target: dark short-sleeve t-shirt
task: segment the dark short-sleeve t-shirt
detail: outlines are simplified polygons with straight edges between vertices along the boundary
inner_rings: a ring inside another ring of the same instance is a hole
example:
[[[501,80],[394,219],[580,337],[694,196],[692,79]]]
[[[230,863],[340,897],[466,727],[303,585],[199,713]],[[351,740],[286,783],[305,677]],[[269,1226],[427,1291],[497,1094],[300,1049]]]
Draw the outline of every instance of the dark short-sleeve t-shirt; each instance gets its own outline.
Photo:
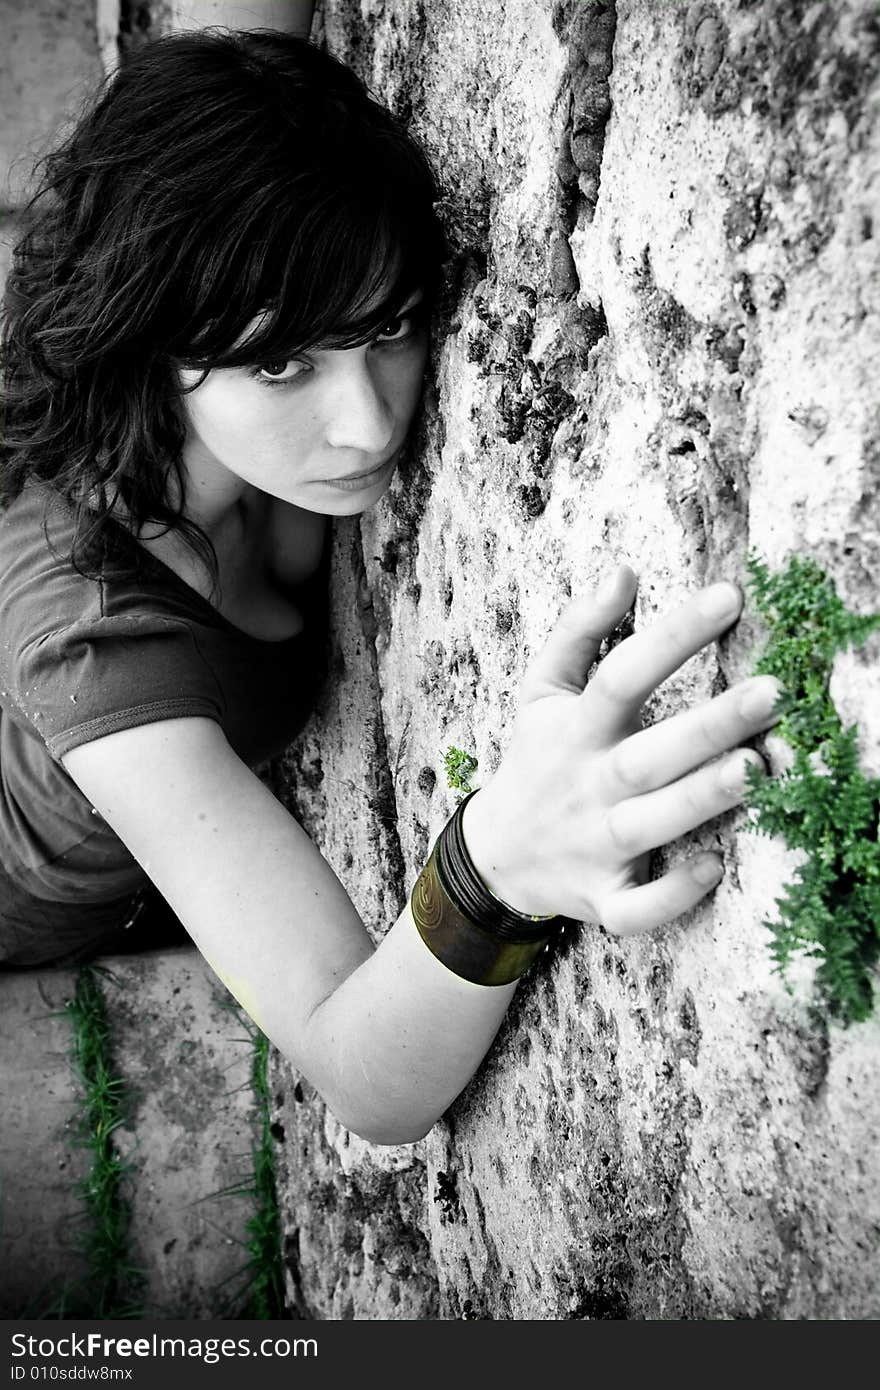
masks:
[[[68,775],[59,759],[70,749],[114,731],[163,719],[197,715],[218,721],[234,751],[253,768],[279,753],[303,725],[325,670],[329,545],[317,572],[296,591],[306,625],[300,634],[284,641],[262,641],[237,628],[180,577],[116,526],[117,558],[105,561],[99,578],[83,576],[69,562],[74,522],[71,507],[41,484],[30,484],[0,517],[0,877],[15,886],[17,926],[24,929],[29,898],[42,928],[53,909],[67,923],[72,912],[121,899],[145,885],[144,872]]]

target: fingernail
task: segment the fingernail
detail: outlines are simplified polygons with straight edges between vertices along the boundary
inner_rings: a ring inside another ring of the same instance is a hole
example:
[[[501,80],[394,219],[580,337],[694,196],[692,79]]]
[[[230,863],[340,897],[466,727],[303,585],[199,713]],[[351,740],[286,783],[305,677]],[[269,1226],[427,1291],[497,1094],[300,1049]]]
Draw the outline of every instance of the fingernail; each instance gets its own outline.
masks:
[[[733,617],[739,612],[741,601],[740,591],[732,584],[728,582],[723,582],[710,586],[701,596],[699,602],[700,611],[706,616],[713,618]]]
[[[745,790],[749,767],[756,766],[763,770],[763,762],[755,756],[745,756],[740,752],[729,757],[722,765],[720,773],[720,781],[723,788],[730,794],[739,795]]]
[[[773,677],[766,676],[757,678],[744,687],[738,703],[739,712],[748,718],[757,718],[771,713],[781,692],[781,684]]]
[[[723,866],[717,858],[709,856],[696,860],[692,867],[693,876],[700,885],[709,886],[721,879],[723,875]]]
[[[596,592],[596,600],[600,603],[610,603],[616,598],[620,583],[621,575],[621,568],[619,565],[611,577],[605,579],[599,586]]]

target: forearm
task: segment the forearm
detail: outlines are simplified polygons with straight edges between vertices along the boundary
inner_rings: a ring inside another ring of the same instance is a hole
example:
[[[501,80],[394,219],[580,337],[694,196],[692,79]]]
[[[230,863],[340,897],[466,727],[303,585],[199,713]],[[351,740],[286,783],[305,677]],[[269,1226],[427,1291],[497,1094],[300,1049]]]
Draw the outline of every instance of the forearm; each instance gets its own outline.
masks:
[[[328,1076],[322,1091],[343,1124],[375,1143],[409,1143],[423,1136],[467,1084],[490,1047],[515,989],[515,984],[484,987],[459,978],[438,961],[421,940],[408,904],[372,956],[356,968],[315,1010],[310,1021],[310,1052],[327,1060]]]

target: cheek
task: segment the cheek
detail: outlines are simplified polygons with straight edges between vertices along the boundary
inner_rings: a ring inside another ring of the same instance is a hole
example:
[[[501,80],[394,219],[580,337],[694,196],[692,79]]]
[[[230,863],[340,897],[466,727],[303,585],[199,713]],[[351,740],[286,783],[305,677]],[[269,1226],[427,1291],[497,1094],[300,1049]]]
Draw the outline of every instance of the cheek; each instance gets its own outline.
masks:
[[[189,418],[192,429],[210,449],[220,457],[233,451],[238,452],[244,443],[250,448],[258,448],[262,443],[270,446],[274,436],[283,434],[281,407],[271,400],[260,399],[262,395],[270,397],[270,391],[261,392],[259,388],[236,390],[225,388],[196,394],[191,400]]]
[[[401,415],[410,416],[414,413],[421,394],[427,357],[427,346],[425,345],[409,357],[407,361],[396,370],[390,383],[390,393],[397,411]]]
[[[203,394],[197,394],[193,401],[192,414],[192,422],[195,429],[205,438],[215,438],[228,432],[237,433],[251,424],[251,413],[248,400],[239,393],[218,389],[212,390],[206,389]]]

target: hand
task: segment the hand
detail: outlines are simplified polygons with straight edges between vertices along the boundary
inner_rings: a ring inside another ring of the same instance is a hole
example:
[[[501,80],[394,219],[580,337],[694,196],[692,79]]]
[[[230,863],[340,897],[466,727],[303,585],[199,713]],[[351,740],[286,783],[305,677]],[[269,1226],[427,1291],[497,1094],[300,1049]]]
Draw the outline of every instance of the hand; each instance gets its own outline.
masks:
[[[603,660],[585,689],[586,673],[596,659],[601,642],[631,606],[638,581],[625,565],[596,593],[572,601],[563,612],[543,649],[526,670],[511,741],[496,772],[464,808],[463,831],[474,865],[490,890],[521,912],[565,915],[580,921],[601,922],[611,933],[630,934],[667,922],[689,910],[718,883],[724,870],[719,856],[705,853],[646,883],[649,852],[732,808],[742,800],[748,765],[764,766],[758,753],[735,746],[776,722],[774,708],[781,687],[771,676],[748,679],[711,700],[642,730],[640,709],[656,686],[737,620],[743,597],[734,584],[720,583],[699,592],[659,623],[624,640]]]

